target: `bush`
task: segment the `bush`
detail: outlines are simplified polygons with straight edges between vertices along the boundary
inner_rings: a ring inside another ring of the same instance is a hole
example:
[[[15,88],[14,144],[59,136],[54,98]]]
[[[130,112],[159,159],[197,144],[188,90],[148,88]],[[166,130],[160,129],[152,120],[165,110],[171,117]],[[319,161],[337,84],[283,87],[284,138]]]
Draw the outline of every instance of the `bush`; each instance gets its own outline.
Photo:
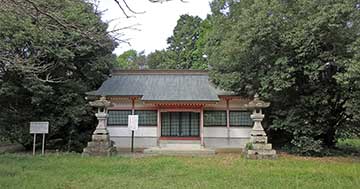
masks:
[[[321,153],[323,150],[322,141],[320,140],[315,140],[311,137],[306,136],[303,136],[299,137],[294,137],[294,138],[291,142],[291,143],[294,147],[290,150],[294,153],[308,156],[313,155],[322,155]]]

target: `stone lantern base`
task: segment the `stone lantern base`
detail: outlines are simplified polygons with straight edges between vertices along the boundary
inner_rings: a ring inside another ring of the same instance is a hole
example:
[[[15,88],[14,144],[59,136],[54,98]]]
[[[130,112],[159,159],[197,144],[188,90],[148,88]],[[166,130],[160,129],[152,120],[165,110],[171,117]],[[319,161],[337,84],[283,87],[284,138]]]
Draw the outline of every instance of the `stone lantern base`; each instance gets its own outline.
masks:
[[[110,156],[116,153],[116,149],[113,145],[113,143],[110,139],[108,134],[93,134],[92,137],[92,141],[88,142],[88,144],[86,148],[84,148],[82,155],[85,156]]]
[[[246,157],[250,159],[275,159],[277,158],[276,151],[272,149],[272,144],[268,143],[268,139],[266,134],[261,124],[262,119],[263,120],[264,116],[261,112],[261,110],[258,114],[255,110],[251,116],[254,122],[254,125],[251,132],[250,143],[247,144],[246,149]]]
[[[249,159],[275,159],[277,158],[276,151],[272,149],[272,144],[266,143],[249,143],[252,144],[248,147],[246,157]]]

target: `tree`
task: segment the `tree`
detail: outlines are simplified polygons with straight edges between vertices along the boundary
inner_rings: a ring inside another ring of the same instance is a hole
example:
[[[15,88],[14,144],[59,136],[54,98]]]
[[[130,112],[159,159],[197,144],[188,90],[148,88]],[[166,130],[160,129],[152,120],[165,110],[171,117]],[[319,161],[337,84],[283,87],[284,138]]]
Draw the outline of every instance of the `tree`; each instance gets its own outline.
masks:
[[[208,35],[212,27],[211,18],[209,15],[204,21],[200,18],[187,15],[182,15],[178,20],[176,26],[173,31],[173,35],[169,37],[167,41],[169,45],[167,49],[153,52],[148,55],[147,61],[149,68],[154,69],[200,69],[204,70],[208,69],[207,57],[204,51],[205,49],[205,45],[208,39]]]
[[[117,61],[115,65],[115,67],[118,67],[124,69],[137,69],[138,67],[134,62],[137,56],[137,51],[135,50],[129,50],[122,53],[122,54],[117,57]]]
[[[173,68],[173,65],[176,65],[176,61],[171,58],[175,56],[172,51],[162,50],[157,50],[154,52],[150,53],[147,57],[147,64],[150,69],[168,69]]]
[[[352,132],[344,132],[340,134],[344,137],[359,137],[360,133],[360,128],[358,124],[360,121],[360,63],[360,53],[356,53],[360,51],[360,38],[358,38],[353,44],[349,45],[349,51],[356,52],[353,58],[351,59],[349,64],[344,64],[346,71],[342,73],[338,73],[336,76],[337,81],[341,84],[342,90],[347,91],[347,97],[348,99],[344,105],[346,109],[346,113],[352,117],[348,120],[346,120],[350,122],[346,125],[348,130]]]
[[[196,16],[196,17],[191,16],[187,15],[182,15],[179,19],[175,28],[174,27],[173,35],[166,40],[169,46],[167,49],[169,57],[174,62],[167,62],[166,67],[172,69],[206,69],[207,65],[203,56],[203,51],[197,45],[197,41],[198,41],[203,28],[201,27],[202,19]],[[174,63],[170,65],[169,63]]]
[[[0,105],[0,135],[28,147],[31,143],[31,137],[28,130],[30,121],[41,120],[50,122],[50,134],[48,135],[49,145],[53,145],[57,148],[69,150],[81,150],[89,139],[90,135],[95,127],[93,112],[85,100],[85,92],[96,89],[102,83],[109,73],[109,70],[116,58],[111,54],[117,44],[107,31],[107,24],[102,22],[100,18],[100,13],[96,12],[93,5],[80,0],[64,1],[50,0],[46,1],[36,0],[1,0],[0,11]]]
[[[359,93],[358,82],[345,85],[351,79],[356,80],[355,74],[348,75],[358,61],[354,58],[359,56],[358,48],[349,48],[359,37],[359,28],[360,12],[356,0],[338,1],[312,1],[308,0],[294,1],[280,1],[276,0],[264,1],[257,0],[245,1],[227,1],[221,0],[212,2],[213,20],[213,27],[206,48],[214,82],[224,88],[233,90],[242,95],[251,96],[257,92],[272,103],[270,111],[270,131],[282,133],[281,137],[285,139],[296,152],[304,154],[320,153],[322,149],[333,148],[336,142],[336,138],[342,133],[354,133],[354,128],[359,128],[359,123],[354,118],[354,113],[345,105],[352,101],[359,102],[352,94]]]
[[[122,53],[122,54],[117,57],[117,61],[115,65],[115,67],[117,67],[123,69],[142,69],[146,68],[146,57],[144,51],[139,52],[139,53],[135,50],[129,50]]]

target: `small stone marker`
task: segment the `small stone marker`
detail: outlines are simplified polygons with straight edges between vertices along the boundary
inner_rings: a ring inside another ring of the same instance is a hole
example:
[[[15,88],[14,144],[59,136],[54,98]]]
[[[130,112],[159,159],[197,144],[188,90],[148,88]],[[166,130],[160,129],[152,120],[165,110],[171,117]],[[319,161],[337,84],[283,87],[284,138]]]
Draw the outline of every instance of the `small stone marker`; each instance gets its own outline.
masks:
[[[30,134],[34,134],[33,149],[33,155],[35,155],[35,150],[36,150],[35,146],[36,142],[36,134],[43,134],[42,143],[42,155],[44,155],[45,141],[45,134],[48,134],[49,130],[49,122],[30,122]]]

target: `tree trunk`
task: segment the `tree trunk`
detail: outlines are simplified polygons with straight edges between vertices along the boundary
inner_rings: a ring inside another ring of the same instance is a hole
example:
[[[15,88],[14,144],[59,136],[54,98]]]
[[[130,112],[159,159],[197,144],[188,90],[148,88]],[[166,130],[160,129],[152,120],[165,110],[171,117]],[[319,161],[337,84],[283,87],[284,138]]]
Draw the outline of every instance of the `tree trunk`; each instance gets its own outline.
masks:
[[[335,135],[335,131],[336,131],[332,126],[331,129],[330,127],[326,133],[325,132],[324,141],[324,145],[329,148],[334,148],[336,143]]]

